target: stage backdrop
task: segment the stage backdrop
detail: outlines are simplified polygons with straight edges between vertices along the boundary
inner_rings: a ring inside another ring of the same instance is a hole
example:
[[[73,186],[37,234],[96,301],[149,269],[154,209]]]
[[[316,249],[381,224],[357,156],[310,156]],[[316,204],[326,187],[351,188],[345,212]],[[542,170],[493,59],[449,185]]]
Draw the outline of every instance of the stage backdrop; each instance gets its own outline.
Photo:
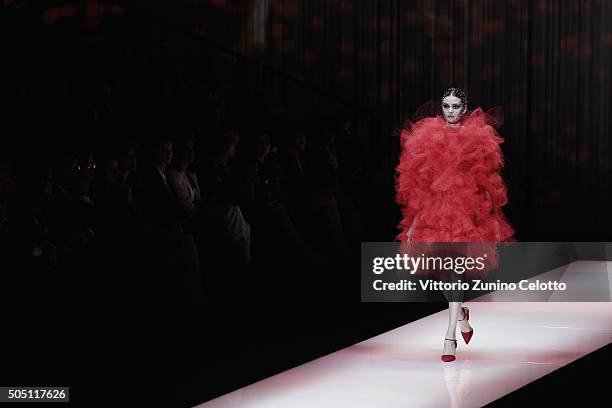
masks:
[[[329,0],[220,0],[158,1],[118,1],[128,13],[138,14],[145,9],[177,30],[186,30],[202,41],[202,46],[215,50],[246,66],[239,92],[246,96],[260,96],[250,101],[252,107],[296,113],[308,108],[303,105],[322,98],[294,98],[297,88],[345,103],[373,124],[368,136],[373,160],[380,160],[380,169],[391,180],[400,148],[392,130],[424,101],[438,97],[450,84],[464,88],[470,99],[471,107],[503,105],[506,121],[500,132],[506,139],[503,149],[507,159],[504,174],[509,186],[508,214],[521,231],[522,239],[546,240],[610,238],[612,223],[610,126],[612,87],[610,80],[612,49],[612,0],[377,0],[359,1]],[[92,10],[101,5],[90,1]]]

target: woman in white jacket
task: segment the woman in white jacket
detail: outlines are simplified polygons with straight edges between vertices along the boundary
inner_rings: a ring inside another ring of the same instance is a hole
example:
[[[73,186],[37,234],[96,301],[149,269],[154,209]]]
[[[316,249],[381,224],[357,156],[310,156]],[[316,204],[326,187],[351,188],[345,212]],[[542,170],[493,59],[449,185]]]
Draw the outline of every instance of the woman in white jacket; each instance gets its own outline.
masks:
[[[196,233],[208,223],[214,223],[221,224],[224,232],[229,240],[235,247],[242,262],[246,264],[251,258],[250,248],[251,234],[250,226],[244,218],[239,205],[226,205],[219,207],[209,207],[203,202],[200,188],[197,177],[192,168],[196,160],[196,142],[194,137],[189,134],[176,144],[176,152],[174,164],[168,174],[168,183],[175,194],[186,216],[186,224]]]

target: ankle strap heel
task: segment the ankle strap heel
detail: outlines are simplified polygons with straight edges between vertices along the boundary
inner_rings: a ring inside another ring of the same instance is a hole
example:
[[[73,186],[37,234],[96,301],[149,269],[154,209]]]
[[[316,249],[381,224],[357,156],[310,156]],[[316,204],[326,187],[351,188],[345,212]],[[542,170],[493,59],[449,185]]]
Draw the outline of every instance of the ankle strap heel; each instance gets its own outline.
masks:
[[[463,338],[466,345],[468,344],[472,337],[474,333],[473,327],[469,332],[462,332],[461,330],[461,334]],[[469,321],[469,308],[465,307],[460,308],[462,309],[464,314],[464,318],[462,319],[458,319],[458,321]]]
[[[454,355],[444,354],[440,357],[443,362],[448,362],[453,361],[457,358]],[[446,341],[450,341],[454,342],[455,348],[456,350],[457,346],[457,341],[458,340],[454,339],[445,338]]]

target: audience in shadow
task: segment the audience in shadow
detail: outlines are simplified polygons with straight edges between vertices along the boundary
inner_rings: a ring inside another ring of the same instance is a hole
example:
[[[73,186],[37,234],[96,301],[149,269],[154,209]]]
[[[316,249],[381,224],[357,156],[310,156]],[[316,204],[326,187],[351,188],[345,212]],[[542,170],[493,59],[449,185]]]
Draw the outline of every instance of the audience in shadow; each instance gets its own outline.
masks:
[[[193,236],[186,232],[182,225],[185,215],[178,199],[168,183],[168,167],[172,163],[173,153],[173,142],[165,132],[151,146],[150,156],[151,161],[143,173],[144,187],[140,197],[135,198],[138,205],[137,210],[144,221],[144,226],[148,240],[147,246],[159,263],[160,268],[153,267],[157,279],[151,280],[154,284],[153,293],[159,290],[166,291],[169,285],[177,295],[184,292],[185,296],[174,300],[198,303],[203,300],[203,287],[199,262],[199,256]]]
[[[122,128],[120,121],[106,123],[94,132],[97,138],[83,138],[93,144],[74,139],[53,144],[37,158],[29,160],[27,148],[20,154],[4,149],[0,169],[0,235],[3,250],[13,258],[27,261],[28,270],[48,273],[45,279],[88,287],[80,296],[114,294],[119,303],[182,305],[205,303],[219,286],[241,278],[259,284],[251,271],[269,268],[280,271],[292,263],[304,269],[335,267],[357,253],[365,225],[363,218],[343,188],[346,178],[334,131],[323,122],[271,132],[255,128],[244,131],[237,124],[189,126],[163,118],[164,126]]]
[[[247,193],[242,202],[246,218],[253,224],[256,231],[260,231],[258,251],[263,257],[271,258],[278,257],[279,251],[292,257],[316,266],[324,265],[327,261],[325,257],[315,251],[305,239],[296,226],[284,204],[279,200],[281,195],[280,184],[280,166],[277,147],[272,148],[272,142],[268,133],[258,132],[250,140],[243,153],[242,176],[247,188]]]
[[[285,205],[294,221],[304,229],[311,242],[316,245],[318,250],[324,251],[329,257],[342,259],[350,256],[351,252],[337,201],[333,192],[327,188],[318,184],[316,176],[322,163],[307,157],[305,153],[308,139],[304,128],[298,127],[289,135],[280,155],[280,192],[279,200]]]
[[[221,237],[229,242],[232,248],[229,259],[234,259],[238,261],[240,267],[245,268],[251,259],[251,226],[244,217],[242,209],[240,205],[243,198],[246,194],[246,186],[240,176],[239,162],[236,156],[236,151],[240,138],[238,133],[232,129],[226,129],[215,136],[210,150],[206,152],[200,171],[200,179],[204,182],[201,191],[204,208],[205,219],[214,225],[219,226],[222,232],[217,238]]]

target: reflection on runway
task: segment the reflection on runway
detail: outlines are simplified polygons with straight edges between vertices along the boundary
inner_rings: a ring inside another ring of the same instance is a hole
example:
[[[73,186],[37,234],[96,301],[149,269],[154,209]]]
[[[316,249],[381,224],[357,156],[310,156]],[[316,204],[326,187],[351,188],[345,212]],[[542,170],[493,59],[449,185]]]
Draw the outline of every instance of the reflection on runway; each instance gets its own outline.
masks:
[[[458,333],[457,361],[444,363],[440,359],[448,313],[447,309],[255,383],[199,405],[204,408],[230,407],[303,408],[348,407],[354,408],[415,407],[480,407],[612,342],[612,302],[480,302],[474,301],[467,304],[470,308],[470,321],[476,333],[467,347]],[[564,269],[563,280],[575,280],[599,270],[608,275],[612,283],[612,262],[577,261]]]

